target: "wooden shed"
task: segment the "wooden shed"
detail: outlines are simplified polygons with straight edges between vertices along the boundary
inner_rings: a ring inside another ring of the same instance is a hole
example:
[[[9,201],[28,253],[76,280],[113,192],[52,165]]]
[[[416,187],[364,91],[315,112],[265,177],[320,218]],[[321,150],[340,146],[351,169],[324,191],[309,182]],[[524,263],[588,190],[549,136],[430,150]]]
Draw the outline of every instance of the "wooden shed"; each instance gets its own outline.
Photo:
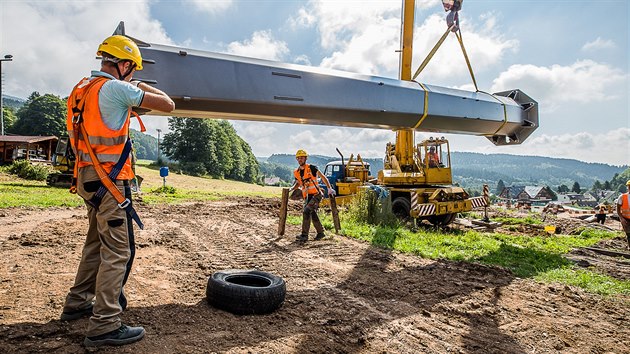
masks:
[[[52,155],[58,139],[56,136],[26,136],[0,135],[0,164],[9,164],[15,160],[26,159],[36,162],[51,163]]]

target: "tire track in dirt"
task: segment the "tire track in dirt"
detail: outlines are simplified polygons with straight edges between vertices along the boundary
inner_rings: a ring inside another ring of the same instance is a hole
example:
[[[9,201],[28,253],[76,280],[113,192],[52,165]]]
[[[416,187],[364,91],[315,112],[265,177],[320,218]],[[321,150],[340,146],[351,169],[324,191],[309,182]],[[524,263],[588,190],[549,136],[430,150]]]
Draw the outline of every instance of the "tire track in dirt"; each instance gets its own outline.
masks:
[[[131,304],[122,316],[125,323],[145,325],[147,338],[129,347],[109,348],[107,352],[170,352],[187,353],[210,352],[296,352],[357,353],[372,352],[429,353],[622,352],[629,348],[629,330],[624,326],[630,314],[627,297],[604,299],[570,287],[542,284],[516,278],[504,269],[462,262],[433,261],[373,247],[363,242],[337,236],[297,245],[289,235],[297,234],[298,226],[289,225],[285,238],[276,239],[277,202],[263,199],[235,198],[223,201],[173,206],[138,206],[147,228],[136,233],[138,248],[134,270],[126,287]],[[8,309],[0,308],[0,345],[8,352],[23,350],[34,351],[84,352],[80,345],[86,320],[68,324],[57,320],[65,293],[71,284],[87,225],[85,217],[68,217],[47,223],[50,227],[36,227],[35,221],[26,235],[11,239],[0,231],[0,249],[3,253],[0,271],[1,286],[0,303],[9,305]],[[285,304],[277,312],[262,316],[237,316],[209,307],[204,300],[207,277],[214,272],[229,268],[256,268],[282,276],[287,282],[288,290]],[[37,210],[28,219],[37,220]],[[37,272],[43,265],[47,272]]]

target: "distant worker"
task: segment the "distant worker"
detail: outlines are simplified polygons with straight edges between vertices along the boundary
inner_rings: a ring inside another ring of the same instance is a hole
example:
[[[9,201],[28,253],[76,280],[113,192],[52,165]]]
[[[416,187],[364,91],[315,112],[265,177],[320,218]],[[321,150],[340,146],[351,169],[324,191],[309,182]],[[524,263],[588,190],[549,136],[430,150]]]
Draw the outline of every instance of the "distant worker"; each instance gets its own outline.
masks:
[[[630,249],[630,180],[628,180],[626,184],[628,191],[620,196],[617,201],[617,213],[619,216],[620,220],[623,230],[626,234],[628,246],[628,249]]]
[[[431,146],[428,153],[427,154],[426,159],[428,162],[428,166],[431,168],[439,167],[440,163],[440,159],[435,147],[436,146]]]
[[[128,305],[123,289],[130,273],[135,253],[135,246],[132,219],[142,228],[142,224],[132,205],[129,182],[134,176],[130,159],[131,141],[129,137],[129,125],[133,106],[170,113],[174,108],[174,102],[163,92],[146,84],[131,80],[136,70],[142,70],[142,57],[137,45],[128,37],[115,35],[105,39],[98,48],[97,55],[102,58],[100,71],[92,71],[91,76],[80,81],[74,88],[68,100],[67,128],[76,157],[74,189],[86,202],[89,226],[74,284],[66,297],[60,320],[68,321],[90,316],[84,346],[89,347],[129,344],[141,340],[146,332],[142,327],[130,327],[121,323],[120,315]]]
[[[296,159],[299,166],[294,172],[295,181],[290,189],[290,193],[297,189],[301,189],[304,202],[302,226],[301,234],[296,237],[296,241],[303,242],[307,241],[311,222],[311,220],[317,232],[315,240],[320,240],[325,237],[324,229],[317,214],[318,207],[323,197],[323,193],[317,181],[317,176],[321,179],[327,187],[329,196],[334,196],[335,192],[325,175],[315,166],[306,163],[308,155],[304,150],[301,149],[296,152]]]
[[[604,224],[605,224],[607,210],[606,212],[606,206],[602,204],[597,206],[596,214],[596,218],[597,222],[603,225]]]

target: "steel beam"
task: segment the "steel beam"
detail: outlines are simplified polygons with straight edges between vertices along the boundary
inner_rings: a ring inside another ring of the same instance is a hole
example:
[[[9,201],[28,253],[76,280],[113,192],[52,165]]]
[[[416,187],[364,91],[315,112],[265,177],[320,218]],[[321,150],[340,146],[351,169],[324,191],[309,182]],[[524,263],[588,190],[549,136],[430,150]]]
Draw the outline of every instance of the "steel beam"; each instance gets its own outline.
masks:
[[[406,81],[236,56],[161,45],[150,44],[141,48],[143,58],[147,60],[143,71],[135,73],[135,78],[151,83],[168,94],[176,102],[176,110],[166,115],[186,117],[230,119],[389,129],[413,128],[417,131],[485,135],[496,145],[520,144],[538,127],[538,107],[536,102],[519,90],[496,93],[472,92]],[[425,91],[427,95],[426,118],[419,124],[425,112]],[[159,111],[150,113],[160,115]]]

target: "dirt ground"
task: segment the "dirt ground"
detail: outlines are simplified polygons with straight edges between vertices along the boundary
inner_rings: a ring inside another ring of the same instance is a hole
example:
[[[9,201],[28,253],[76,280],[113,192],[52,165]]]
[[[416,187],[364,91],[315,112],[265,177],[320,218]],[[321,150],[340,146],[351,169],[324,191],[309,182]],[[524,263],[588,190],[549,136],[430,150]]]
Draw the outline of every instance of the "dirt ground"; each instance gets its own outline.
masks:
[[[188,353],[219,352],[242,353],[375,353],[630,353],[630,297],[603,298],[570,286],[538,283],[530,279],[519,279],[505,269],[461,262],[429,260],[376,248],[366,243],[330,234],[326,239],[301,245],[293,242],[299,227],[290,225],[284,238],[276,238],[279,201],[247,198],[233,198],[221,201],[174,206],[137,206],[147,228],[136,231],[137,251],[133,270],[126,287],[130,307],[121,316],[126,324],[144,326],[148,334],[141,342],[126,346],[99,350],[105,352],[150,353]],[[87,225],[84,208],[0,209],[0,347],[5,352],[43,352],[78,353],[86,351],[82,345],[87,319],[63,323],[59,318],[65,295],[73,281]],[[259,316],[237,316],[209,307],[205,299],[206,280],[213,272],[229,268],[263,270],[283,277],[287,284],[286,302],[277,312]],[[628,279],[628,263],[612,258],[599,265],[620,278]],[[624,244],[619,237],[604,246],[622,251]],[[586,255],[601,260],[607,256]]]

